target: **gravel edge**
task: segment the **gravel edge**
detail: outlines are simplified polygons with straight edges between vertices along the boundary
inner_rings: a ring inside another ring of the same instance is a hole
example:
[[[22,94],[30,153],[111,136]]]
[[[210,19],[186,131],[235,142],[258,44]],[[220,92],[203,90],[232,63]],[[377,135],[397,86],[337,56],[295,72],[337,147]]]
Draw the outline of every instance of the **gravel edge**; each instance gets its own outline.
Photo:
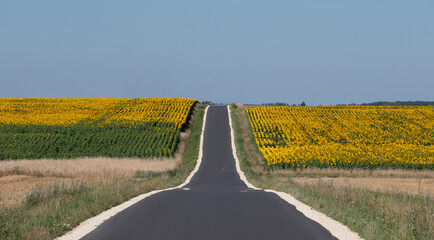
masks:
[[[350,230],[348,227],[324,214],[313,209],[309,206],[301,202],[296,199],[290,194],[269,189],[261,189],[256,187],[249,183],[244,173],[240,168],[240,164],[237,155],[234,138],[234,133],[232,125],[231,112],[229,104],[226,109],[228,109],[229,123],[231,131],[231,142],[233,155],[235,159],[236,163],[236,168],[241,180],[250,188],[257,190],[265,190],[263,191],[274,193],[287,202],[295,207],[299,211],[305,215],[305,216],[321,225],[325,228],[335,237],[342,240],[364,240],[358,234]]]
[[[194,174],[197,172],[202,161],[203,151],[203,142],[205,127],[206,125],[207,113],[209,106],[206,107],[203,120],[202,132],[200,138],[200,142],[198,159],[194,169],[187,178],[185,182],[178,186],[170,188],[152,191],[138,196],[131,199],[121,204],[107,210],[103,212],[98,215],[88,219],[81,223],[75,228],[61,237],[57,238],[57,240],[74,240],[79,239],[83,237],[95,229],[105,221],[113,216],[135,204],[140,201],[148,197],[161,192],[176,189],[182,188],[189,183]]]

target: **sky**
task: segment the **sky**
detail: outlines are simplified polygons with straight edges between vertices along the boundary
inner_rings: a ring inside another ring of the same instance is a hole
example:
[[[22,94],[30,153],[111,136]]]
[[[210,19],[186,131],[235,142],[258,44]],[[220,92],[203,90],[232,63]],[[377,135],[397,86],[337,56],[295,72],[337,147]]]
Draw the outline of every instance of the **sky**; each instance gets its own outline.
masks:
[[[361,1],[333,0],[268,1],[258,0],[205,1],[133,0],[128,1],[96,0],[0,0],[0,98],[37,97],[112,97],[121,98],[182,97],[221,103],[245,103],[256,104],[278,102],[298,104],[305,100],[307,105],[328,105],[387,101],[434,101],[434,0],[365,0]]]

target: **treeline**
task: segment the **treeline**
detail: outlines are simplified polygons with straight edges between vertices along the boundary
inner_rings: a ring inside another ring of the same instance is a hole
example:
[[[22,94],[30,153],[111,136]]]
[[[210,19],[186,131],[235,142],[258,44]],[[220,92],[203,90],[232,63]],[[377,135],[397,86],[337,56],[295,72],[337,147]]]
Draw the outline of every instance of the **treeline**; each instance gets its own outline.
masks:
[[[287,103],[283,102],[267,103],[260,104],[263,106],[306,106],[306,103],[304,101],[300,104],[293,104],[291,105]]]
[[[283,102],[276,102],[274,103],[264,103],[261,105],[266,106],[291,106],[287,103]]]
[[[368,103],[356,104],[352,103],[347,105],[353,106],[355,105],[368,106],[434,106],[434,101],[396,101],[392,102],[388,101],[378,101],[376,102]]]

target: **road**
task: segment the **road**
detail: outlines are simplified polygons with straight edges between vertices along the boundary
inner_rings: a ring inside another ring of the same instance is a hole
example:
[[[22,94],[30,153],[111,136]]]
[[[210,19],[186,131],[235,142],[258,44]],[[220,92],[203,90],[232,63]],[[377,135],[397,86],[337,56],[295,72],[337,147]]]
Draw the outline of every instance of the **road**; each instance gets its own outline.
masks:
[[[106,221],[82,239],[183,239],[190,240],[219,239],[322,239],[335,239],[327,230],[317,223],[307,218],[293,206],[289,204],[273,193],[250,189],[246,186],[237,173],[231,147],[230,130],[227,110],[226,106],[212,106],[208,111],[204,135],[203,154],[202,162],[198,171],[184,188],[160,192],[147,198],[128,208]]]

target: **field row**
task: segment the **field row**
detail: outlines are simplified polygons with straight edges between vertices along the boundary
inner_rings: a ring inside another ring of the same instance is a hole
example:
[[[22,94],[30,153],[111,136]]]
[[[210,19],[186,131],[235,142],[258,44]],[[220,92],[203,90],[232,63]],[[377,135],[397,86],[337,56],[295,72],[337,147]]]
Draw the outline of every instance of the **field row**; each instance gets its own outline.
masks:
[[[193,107],[197,101],[190,99],[168,99],[158,98],[156,99],[0,99],[0,159],[47,158],[72,158],[84,156],[129,157],[158,157],[173,156],[179,140],[180,134],[185,128]]]
[[[310,167],[326,167],[333,166],[347,168],[357,167],[370,168],[376,167],[425,168],[434,168],[434,115],[434,107],[372,107],[346,106],[344,107],[252,107],[246,109],[258,147],[264,156],[267,165],[287,168]]]

